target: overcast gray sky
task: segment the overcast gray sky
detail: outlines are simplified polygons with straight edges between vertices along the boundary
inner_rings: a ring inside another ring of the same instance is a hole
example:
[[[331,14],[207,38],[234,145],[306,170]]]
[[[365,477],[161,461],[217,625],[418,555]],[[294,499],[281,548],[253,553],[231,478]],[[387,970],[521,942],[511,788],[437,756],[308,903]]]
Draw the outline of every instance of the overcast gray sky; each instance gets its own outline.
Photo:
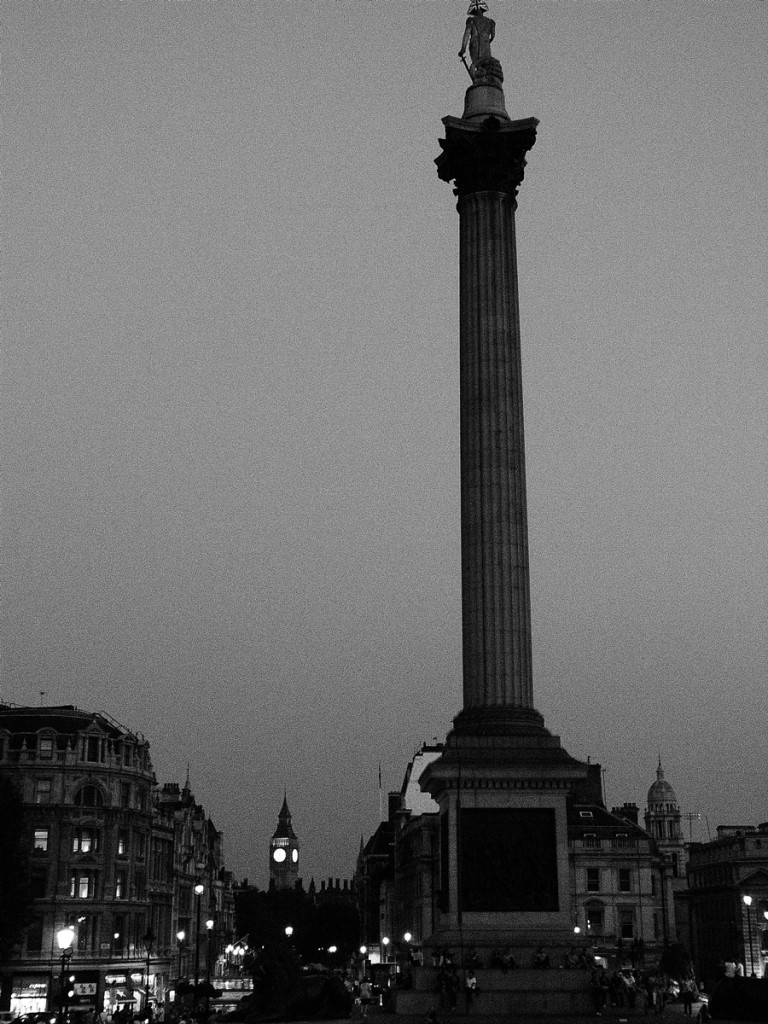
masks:
[[[457,216],[454,197],[433,168],[444,115],[460,116],[468,77],[457,59],[467,2],[192,0],[3,0],[4,113],[3,602],[1,700],[101,708],[148,737],[160,781],[183,781],[188,760],[194,792],[224,833],[229,867],[265,884],[267,848],[285,788],[303,850],[304,877],[350,876],[359,841],[378,821],[378,762],[387,788],[399,787],[408,758],[423,739],[443,738],[461,703],[458,420]],[[526,414],[536,704],[571,754],[605,764],[608,803],[644,802],[659,755],[683,805],[716,823],[768,819],[766,639],[767,119],[768,6],[759,0],[499,0],[491,4],[510,115],[541,119],[519,200],[518,241]]]

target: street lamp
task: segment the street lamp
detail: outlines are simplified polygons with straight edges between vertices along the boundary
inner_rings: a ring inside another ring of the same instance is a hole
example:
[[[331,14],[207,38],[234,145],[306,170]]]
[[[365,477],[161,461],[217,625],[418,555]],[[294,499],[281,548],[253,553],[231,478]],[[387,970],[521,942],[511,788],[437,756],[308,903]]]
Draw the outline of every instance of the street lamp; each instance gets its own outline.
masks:
[[[186,934],[184,930],[178,931],[176,936],[178,943],[178,979],[181,980],[182,960],[182,951],[184,939]]]
[[[146,975],[145,998],[145,1012],[149,1011],[150,999],[150,964],[152,949],[155,939],[155,935],[150,924],[145,935],[143,937],[146,953]]]
[[[748,926],[749,944],[750,976],[755,977],[752,944],[751,921],[750,911],[753,899],[750,895],[743,895],[742,899],[745,906]]]
[[[387,958],[388,948],[390,940],[387,936],[384,936],[381,941],[383,948],[383,962],[387,963]]]
[[[211,942],[212,931],[215,923],[213,919],[207,919],[205,923],[207,934],[206,979],[206,994],[205,998],[206,1012],[206,1018],[210,1011],[211,970],[212,954],[212,940]]]
[[[198,1004],[199,990],[199,971],[200,949],[200,930],[201,898],[204,891],[204,885],[198,882],[194,887],[194,891],[196,898],[196,922],[195,945],[195,970],[194,993],[193,1016],[199,1020],[199,1008]]]
[[[66,982],[66,970],[68,962],[72,955],[72,946],[75,935],[74,929],[68,925],[58,931],[56,936],[58,947],[61,951],[60,995],[59,1004],[59,1020],[63,1021],[65,1014]]]

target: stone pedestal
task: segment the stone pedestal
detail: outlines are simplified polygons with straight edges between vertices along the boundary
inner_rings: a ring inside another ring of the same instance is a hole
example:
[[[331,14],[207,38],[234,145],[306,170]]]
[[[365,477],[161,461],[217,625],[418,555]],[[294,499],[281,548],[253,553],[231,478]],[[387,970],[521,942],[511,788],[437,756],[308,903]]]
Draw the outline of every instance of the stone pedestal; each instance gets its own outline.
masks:
[[[504,973],[498,970],[480,968],[476,971],[479,994],[473,1001],[470,1010],[472,1017],[496,1018],[506,1022],[554,1015],[594,1017],[594,1007],[589,986],[589,971],[561,970],[554,964],[551,970],[534,970],[524,966]],[[414,986],[410,989],[396,989],[394,993],[395,1010],[399,1014],[416,1015],[425,1020],[430,1010],[434,1009],[439,1019],[452,1015],[444,997],[439,994],[439,970],[429,967],[414,967],[413,972]],[[462,989],[459,993],[454,1013],[463,1016],[467,1013],[466,999],[463,989],[463,971],[459,968]],[[529,963],[518,957],[518,964]]]

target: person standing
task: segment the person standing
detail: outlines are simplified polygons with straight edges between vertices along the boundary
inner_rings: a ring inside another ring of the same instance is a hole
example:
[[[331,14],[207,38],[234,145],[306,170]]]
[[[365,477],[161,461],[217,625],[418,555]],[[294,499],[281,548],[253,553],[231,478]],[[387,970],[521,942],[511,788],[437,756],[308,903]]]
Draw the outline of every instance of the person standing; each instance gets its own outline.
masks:
[[[372,1000],[372,988],[368,978],[364,977],[360,984],[361,1019],[366,1019],[368,1014],[368,1010]]]
[[[465,981],[465,987],[466,1007],[468,1013],[470,1011],[477,993],[477,980],[475,972],[471,967],[467,971]]]

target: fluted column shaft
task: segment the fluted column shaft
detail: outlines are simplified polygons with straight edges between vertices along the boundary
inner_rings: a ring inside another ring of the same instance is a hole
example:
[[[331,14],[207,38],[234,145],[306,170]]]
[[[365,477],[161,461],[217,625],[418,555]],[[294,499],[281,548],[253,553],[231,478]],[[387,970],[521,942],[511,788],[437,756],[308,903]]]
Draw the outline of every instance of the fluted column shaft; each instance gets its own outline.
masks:
[[[460,221],[460,346],[463,656],[464,706],[454,722],[456,732],[482,734],[541,731],[543,720],[533,705],[529,575],[522,387],[515,228],[516,195],[523,178],[527,152],[535,143],[537,120],[508,121],[491,115],[468,120],[443,118],[447,137],[440,142],[443,151],[436,161],[439,177],[455,183]]]
[[[463,648],[464,709],[497,706],[533,708],[527,517],[520,342],[514,214],[515,197],[498,191],[481,191],[461,196],[458,206],[460,218],[460,358]]]

